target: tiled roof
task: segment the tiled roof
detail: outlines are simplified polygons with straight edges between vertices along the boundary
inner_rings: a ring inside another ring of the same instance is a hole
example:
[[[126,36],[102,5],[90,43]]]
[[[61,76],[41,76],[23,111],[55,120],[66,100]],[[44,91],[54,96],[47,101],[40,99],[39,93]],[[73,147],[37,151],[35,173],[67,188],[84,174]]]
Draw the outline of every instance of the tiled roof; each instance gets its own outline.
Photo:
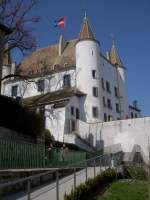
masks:
[[[85,94],[75,88],[65,88],[65,89],[53,92],[50,92],[48,93],[35,96],[26,98],[22,100],[23,105],[28,107],[29,106],[36,106],[46,104],[48,105],[49,104],[58,102],[69,99],[70,97],[75,96],[80,96],[78,97],[85,95]]]
[[[80,41],[81,40],[86,39],[94,39],[95,41],[95,37],[93,33],[89,23],[87,17],[84,17],[83,23],[81,29],[79,36]]]
[[[110,56],[112,64],[116,65],[116,64],[120,66],[120,67],[124,67],[123,63],[120,57],[116,48],[114,44],[113,44]]]
[[[62,68],[60,69],[70,66],[75,66],[75,44],[77,40],[75,39],[67,42],[67,44],[61,56],[59,56],[59,44],[55,45],[40,49],[32,53],[28,58],[23,61],[19,68],[18,73],[22,75],[31,75],[38,74],[41,72],[49,72],[53,70],[54,70],[54,66],[57,68]]]

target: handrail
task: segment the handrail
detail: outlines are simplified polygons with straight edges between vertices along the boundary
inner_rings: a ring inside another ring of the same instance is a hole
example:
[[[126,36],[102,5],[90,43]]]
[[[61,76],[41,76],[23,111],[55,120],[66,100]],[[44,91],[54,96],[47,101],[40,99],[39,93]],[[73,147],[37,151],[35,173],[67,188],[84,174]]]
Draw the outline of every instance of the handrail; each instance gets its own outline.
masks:
[[[55,168],[55,170],[52,170],[50,167],[49,169],[53,171],[45,172],[41,173],[37,175],[33,175],[28,177],[22,178],[21,179],[9,182],[0,184],[0,188],[1,188],[13,185],[18,183],[23,182],[30,180],[33,180],[42,176],[50,174],[59,171],[57,170],[72,169],[76,168],[81,169],[85,167],[81,166],[76,166],[77,163],[74,163],[75,166],[72,165],[74,164],[71,164],[65,167]],[[109,154],[102,154],[104,155],[97,156],[83,161],[79,162],[79,164],[81,163],[85,163],[91,161],[91,160],[95,160],[99,158],[104,157],[106,155],[111,155]],[[88,165],[85,166],[88,167]]]

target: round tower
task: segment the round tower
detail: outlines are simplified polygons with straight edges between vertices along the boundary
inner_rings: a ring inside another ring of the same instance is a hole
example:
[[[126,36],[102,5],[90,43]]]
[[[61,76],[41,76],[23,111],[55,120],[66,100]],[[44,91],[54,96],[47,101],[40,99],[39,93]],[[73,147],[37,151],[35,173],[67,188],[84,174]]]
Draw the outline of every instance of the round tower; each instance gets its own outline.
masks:
[[[115,65],[116,65],[117,80],[118,84],[119,96],[120,112],[120,115],[121,119],[125,119],[129,117],[129,112],[128,97],[127,86],[126,69],[124,66],[122,61],[119,55],[116,47],[114,43],[113,41],[113,43],[111,53],[111,62]]]
[[[99,97],[100,95],[100,91],[99,86],[100,88],[99,77],[99,49],[100,45],[98,41],[96,40],[89,23],[87,17],[85,16],[83,20],[83,22],[79,36],[79,38],[76,44],[76,87],[81,91],[86,94],[86,95],[85,99],[82,99],[82,103],[81,114],[82,120],[86,121],[87,122],[92,122],[99,121],[100,115],[100,101]]]

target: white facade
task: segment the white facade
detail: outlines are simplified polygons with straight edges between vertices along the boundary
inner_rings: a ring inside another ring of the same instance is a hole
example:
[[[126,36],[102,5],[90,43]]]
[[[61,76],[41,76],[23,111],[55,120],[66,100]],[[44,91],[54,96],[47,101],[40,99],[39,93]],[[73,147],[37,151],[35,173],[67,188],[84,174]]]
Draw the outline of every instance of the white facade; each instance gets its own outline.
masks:
[[[127,89],[126,70],[120,63],[119,57],[115,48],[115,53],[113,59],[103,56],[100,50],[100,44],[95,38],[89,25],[87,18],[84,18],[83,25],[80,33],[80,37],[76,41],[71,47],[69,46],[73,42],[64,40],[62,35],[58,46],[54,46],[53,49],[56,58],[51,57],[50,64],[52,59],[54,60],[53,66],[59,65],[61,70],[52,70],[48,73],[37,75],[27,79],[7,79],[3,81],[2,93],[6,95],[14,98],[18,96],[24,99],[31,97],[44,98],[44,95],[51,94],[51,100],[48,101],[44,100],[45,114],[45,128],[48,128],[57,141],[68,141],[66,137],[75,139],[68,139],[73,142],[77,141],[81,144],[79,141],[79,137],[84,138],[89,145],[99,148],[100,140],[91,129],[88,135],[84,124],[92,123],[95,124],[103,122],[128,118],[130,117],[128,101]],[[64,96],[63,91],[73,88],[72,94],[68,93],[68,96]],[[13,73],[14,65],[13,65],[12,70],[3,69],[5,74]],[[40,107],[41,103],[36,100],[36,104],[31,104],[35,107]],[[53,98],[57,91],[61,93],[58,98]],[[41,56],[45,50],[38,50],[37,54]],[[39,89],[39,81],[43,81],[42,89]],[[31,61],[39,58],[33,54],[33,60],[31,54]],[[68,64],[71,60],[70,67],[66,68],[64,66]],[[63,102],[63,106],[59,106],[61,102]],[[75,136],[79,135],[78,138]],[[51,56],[47,54],[46,56]]]

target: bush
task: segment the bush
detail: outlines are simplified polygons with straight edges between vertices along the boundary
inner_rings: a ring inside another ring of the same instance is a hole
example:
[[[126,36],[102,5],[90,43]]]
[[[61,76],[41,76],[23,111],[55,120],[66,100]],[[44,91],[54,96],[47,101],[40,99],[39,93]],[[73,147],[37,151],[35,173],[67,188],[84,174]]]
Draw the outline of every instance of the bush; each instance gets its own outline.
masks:
[[[147,178],[147,173],[144,168],[145,167],[135,166],[131,166],[133,165],[126,167],[126,169],[130,177],[134,179],[141,180],[147,180],[148,176]]]
[[[91,195],[92,191],[101,186],[103,186],[111,182],[115,179],[116,175],[115,176],[115,171],[110,169],[107,169],[107,170],[98,175],[93,179],[88,179],[87,182],[83,184],[84,183],[80,184],[73,192],[73,190],[72,188],[71,194],[68,195],[66,194],[65,193],[64,200],[85,200],[89,199],[89,198]]]

